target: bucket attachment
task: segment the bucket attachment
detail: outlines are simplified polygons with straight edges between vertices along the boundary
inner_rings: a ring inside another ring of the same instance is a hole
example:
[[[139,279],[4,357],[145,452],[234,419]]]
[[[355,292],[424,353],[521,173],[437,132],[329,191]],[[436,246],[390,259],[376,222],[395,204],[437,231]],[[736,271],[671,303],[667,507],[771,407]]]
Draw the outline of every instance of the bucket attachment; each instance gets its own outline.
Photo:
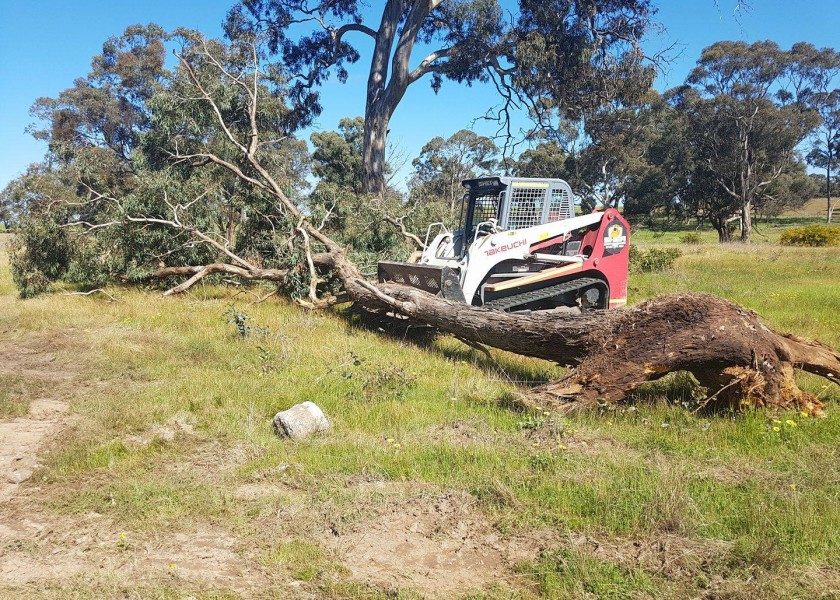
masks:
[[[395,262],[378,262],[378,279],[379,283],[391,282],[411,286],[434,295],[441,295],[446,299],[466,303],[461,287],[457,270],[447,267]]]

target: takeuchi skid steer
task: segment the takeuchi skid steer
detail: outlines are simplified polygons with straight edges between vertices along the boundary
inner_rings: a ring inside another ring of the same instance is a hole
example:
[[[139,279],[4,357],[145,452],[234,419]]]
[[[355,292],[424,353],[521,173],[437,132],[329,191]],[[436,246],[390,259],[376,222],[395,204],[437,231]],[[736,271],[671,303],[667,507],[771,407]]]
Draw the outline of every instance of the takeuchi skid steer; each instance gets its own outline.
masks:
[[[540,310],[568,307],[587,309],[608,309],[626,304],[629,248],[629,225],[619,212],[613,208],[575,216],[573,193],[568,183],[559,179],[488,177],[463,181],[468,192],[463,197],[460,228],[452,232],[442,223],[432,224],[427,231],[425,248],[418,263],[379,262],[378,281],[406,284],[446,298],[507,311]]]

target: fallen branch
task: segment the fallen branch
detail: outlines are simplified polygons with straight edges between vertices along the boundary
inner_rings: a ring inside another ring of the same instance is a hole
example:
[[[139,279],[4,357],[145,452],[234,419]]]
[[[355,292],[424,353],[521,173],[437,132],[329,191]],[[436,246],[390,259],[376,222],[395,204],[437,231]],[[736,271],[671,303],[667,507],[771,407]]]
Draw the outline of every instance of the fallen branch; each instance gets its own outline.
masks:
[[[224,263],[214,263],[207,265],[203,265],[176,267],[167,267],[152,273],[149,277],[153,279],[160,279],[177,276],[191,275],[189,279],[165,291],[163,296],[169,296],[187,291],[204,278],[212,274],[223,273],[231,275],[250,281],[255,281],[259,280],[266,281],[282,282],[289,273],[289,269],[272,269],[246,268]]]
[[[108,293],[103,289],[97,288],[86,292],[72,292],[64,291],[63,295],[70,296],[88,296],[96,293],[100,293],[109,298],[108,302],[118,302],[117,298]]]
[[[386,215],[384,218],[385,221],[397,227],[403,236],[414,244],[419,251],[425,249],[425,244],[417,235],[408,231],[403,223],[404,217],[397,218]]]

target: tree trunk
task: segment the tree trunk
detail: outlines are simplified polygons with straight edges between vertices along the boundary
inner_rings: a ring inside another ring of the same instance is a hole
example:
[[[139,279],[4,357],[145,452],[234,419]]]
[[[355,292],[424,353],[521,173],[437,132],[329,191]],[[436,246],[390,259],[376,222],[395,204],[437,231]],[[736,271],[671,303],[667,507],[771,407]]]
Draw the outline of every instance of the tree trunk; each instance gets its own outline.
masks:
[[[718,219],[710,216],[709,220],[711,224],[718,234],[719,238],[719,243],[727,243],[731,241],[729,232],[728,223],[727,219],[724,218]]]
[[[742,243],[751,243],[751,231],[752,227],[751,214],[751,201],[749,200],[744,203],[741,209],[741,234],[740,239]]]
[[[832,221],[833,212],[833,208],[831,200],[831,170],[830,165],[832,158],[831,154],[831,150],[829,147],[828,158],[828,162],[826,168],[827,179],[826,183],[827,189],[827,222],[829,225]]]
[[[757,314],[710,294],[674,294],[661,296],[628,309],[571,314],[566,311],[542,311],[525,314],[512,314],[450,301],[413,288],[394,284],[370,284],[343,254],[318,255],[315,262],[334,271],[342,281],[351,300],[371,311],[397,313],[469,341],[574,367],[562,380],[537,388],[534,393],[545,399],[576,401],[576,406],[621,401],[645,382],[656,380],[673,371],[689,371],[708,391],[708,409],[759,407],[795,408],[818,414],[824,406],[817,398],[799,389],[794,379],[795,367],[840,383],[840,355],[828,346],[771,330],[762,324]]]
[[[372,106],[365,116],[363,157],[364,167],[364,176],[362,184],[362,192],[366,194],[373,194],[380,198],[384,195],[386,187],[385,171],[387,132],[390,115],[388,110],[377,103]]]

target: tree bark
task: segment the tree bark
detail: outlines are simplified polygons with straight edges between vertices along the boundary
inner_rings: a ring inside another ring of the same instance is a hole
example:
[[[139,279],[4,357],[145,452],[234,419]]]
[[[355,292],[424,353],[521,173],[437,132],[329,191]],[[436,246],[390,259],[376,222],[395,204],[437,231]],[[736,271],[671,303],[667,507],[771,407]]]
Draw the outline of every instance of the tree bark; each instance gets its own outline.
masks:
[[[435,61],[447,55],[448,49],[437,51],[428,56],[412,71],[410,67],[411,54],[424,21],[429,14],[443,0],[417,0],[411,3],[405,3],[398,0],[387,0],[376,38],[368,80],[365,116],[365,131],[363,153],[364,175],[362,189],[363,193],[383,196],[386,188],[385,163],[388,124],[394,111],[403,97],[409,85],[436,68]]]
[[[384,195],[386,186],[385,171],[387,135],[387,131],[390,115],[380,107],[374,106],[365,118],[363,157],[364,167],[364,178],[362,184],[362,192],[380,197]]]
[[[752,228],[751,213],[751,201],[748,200],[741,208],[741,234],[740,238],[742,243],[751,243],[751,232]]]
[[[571,314],[566,311],[543,311],[526,314],[511,314],[446,300],[413,288],[394,284],[369,284],[343,254],[325,254],[316,256],[316,264],[332,269],[342,281],[351,300],[368,310],[397,313],[468,341],[559,363],[573,368],[563,379],[535,389],[541,400],[573,401],[572,407],[624,401],[643,383],[656,380],[671,372],[689,371],[708,392],[708,409],[759,407],[796,408],[816,415],[825,405],[812,395],[799,389],[794,379],[794,369],[801,369],[840,383],[840,353],[820,343],[777,332],[765,326],[756,313],[713,295],[694,293],[663,295],[628,309]]]
[[[719,238],[719,243],[726,243],[731,241],[728,225],[728,221],[726,218],[722,218],[710,217],[709,219],[711,224],[718,234]]]
[[[829,142],[828,156],[828,160],[826,168],[827,182],[826,180],[827,202],[827,222],[829,225],[832,221],[833,212],[833,208],[831,200],[831,168],[830,168],[832,157],[832,150]]]

